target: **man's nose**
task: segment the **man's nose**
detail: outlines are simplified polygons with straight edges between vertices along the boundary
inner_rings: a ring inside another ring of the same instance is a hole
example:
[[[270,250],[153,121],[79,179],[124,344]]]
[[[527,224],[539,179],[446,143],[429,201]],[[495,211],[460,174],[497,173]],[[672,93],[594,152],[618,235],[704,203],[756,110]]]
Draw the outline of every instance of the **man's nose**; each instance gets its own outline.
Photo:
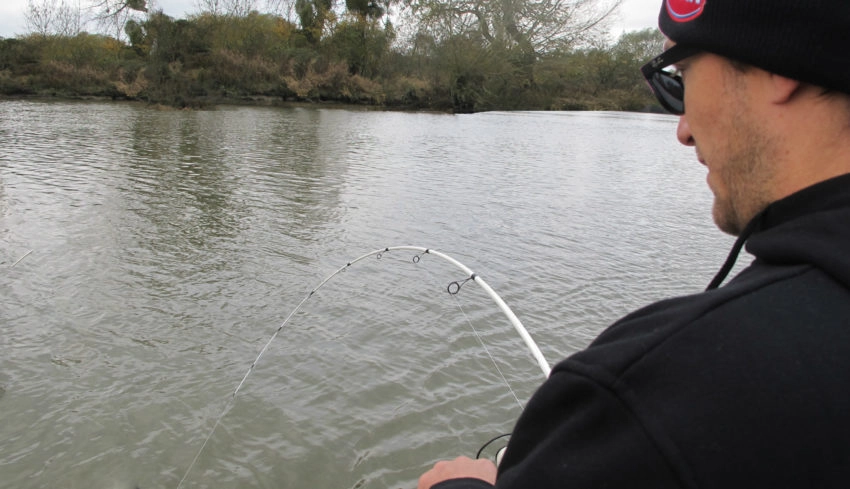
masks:
[[[677,129],[677,137],[681,144],[688,146],[694,146],[694,139],[685,115],[679,117]]]

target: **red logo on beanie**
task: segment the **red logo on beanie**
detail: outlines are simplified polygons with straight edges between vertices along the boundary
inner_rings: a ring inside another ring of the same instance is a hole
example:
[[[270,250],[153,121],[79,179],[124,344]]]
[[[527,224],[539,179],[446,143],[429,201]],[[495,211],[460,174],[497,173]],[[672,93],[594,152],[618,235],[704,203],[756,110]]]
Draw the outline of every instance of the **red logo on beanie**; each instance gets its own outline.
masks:
[[[666,0],[666,9],[671,19],[677,22],[688,22],[700,16],[704,9],[707,0]]]

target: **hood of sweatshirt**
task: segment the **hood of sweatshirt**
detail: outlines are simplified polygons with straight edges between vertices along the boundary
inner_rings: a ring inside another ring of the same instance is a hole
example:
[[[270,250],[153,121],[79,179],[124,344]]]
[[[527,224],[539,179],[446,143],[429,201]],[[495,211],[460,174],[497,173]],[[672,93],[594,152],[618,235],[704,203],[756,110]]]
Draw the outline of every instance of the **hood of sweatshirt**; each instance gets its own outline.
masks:
[[[746,250],[754,256],[757,262],[773,265],[809,265],[817,268],[850,289],[850,173],[814,185],[773,203],[753,219],[739,237],[726,262],[707,289],[718,288],[730,271],[742,247],[746,244]]]

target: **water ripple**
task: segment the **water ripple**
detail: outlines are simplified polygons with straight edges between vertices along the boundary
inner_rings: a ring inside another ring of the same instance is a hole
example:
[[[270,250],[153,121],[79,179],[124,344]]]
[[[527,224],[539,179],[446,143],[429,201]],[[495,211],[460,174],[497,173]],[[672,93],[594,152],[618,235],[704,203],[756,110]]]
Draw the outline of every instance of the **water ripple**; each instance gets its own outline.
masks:
[[[490,113],[458,116],[319,109],[230,108],[205,112],[157,111],[130,104],[16,102],[0,102],[0,234],[5,245],[0,252],[0,320],[6,327],[0,342],[0,439],[0,487],[175,487],[254,357],[283,320],[322,278],[362,253],[387,246],[418,245],[447,252],[479,273],[513,308],[552,362],[587,345],[605,326],[632,309],[664,296],[699,291],[723,257],[728,241],[712,229],[703,171],[686,149],[671,149],[676,119],[667,116],[607,113]],[[519,410],[510,388],[524,402],[540,382],[540,371],[512,328],[483,292],[470,282],[454,300],[445,293],[447,283],[465,278],[456,268],[429,255],[414,265],[411,253],[391,253],[356,264],[313,295],[266,353],[187,480],[187,487],[410,487],[427,462],[455,453],[472,453],[491,436],[509,431]],[[505,387],[475,335],[482,337],[511,385]]]

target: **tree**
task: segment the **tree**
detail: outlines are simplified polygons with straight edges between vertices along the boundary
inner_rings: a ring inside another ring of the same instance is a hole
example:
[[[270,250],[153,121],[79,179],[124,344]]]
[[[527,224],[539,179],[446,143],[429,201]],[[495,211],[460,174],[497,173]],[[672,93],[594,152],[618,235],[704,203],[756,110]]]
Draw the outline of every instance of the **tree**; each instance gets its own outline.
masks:
[[[295,10],[295,0],[266,0],[266,10],[270,13],[277,14],[285,20],[293,23],[296,19]]]
[[[349,73],[353,75],[360,75],[371,78],[378,76],[384,64],[382,62],[389,52],[389,47],[394,37],[394,31],[391,24],[382,28],[378,21],[369,19],[359,14],[350,16],[339,23],[335,28],[327,43],[332,49],[333,54],[346,62],[348,66]]]
[[[648,28],[643,30],[624,33],[613,47],[612,52],[616,57],[640,62],[647,61],[662,52],[665,39],[664,35],[656,28]]]
[[[92,20],[103,30],[118,39],[124,39],[125,25],[129,20],[138,20],[141,14],[146,13],[153,8],[154,0],[90,0],[89,9],[93,13]]]
[[[332,17],[333,0],[296,0],[295,5],[295,9],[306,38],[311,42],[316,42],[321,39],[326,24]]]
[[[382,3],[374,0],[346,0],[345,2],[347,10],[351,13],[370,19],[377,19],[383,16],[386,10],[381,4]]]
[[[404,5],[416,12],[426,26],[438,36],[468,35],[477,37],[486,45],[504,49],[520,49],[535,55],[593,40],[604,32],[606,19],[617,9],[623,0],[403,0]]]
[[[221,0],[223,10],[226,15],[237,17],[244,17],[256,10],[257,4],[257,0]]]
[[[197,9],[203,14],[210,14],[215,16],[222,15],[224,12],[223,6],[224,0],[196,0],[195,4]]]
[[[597,44],[606,34],[606,21],[623,0],[399,0],[416,18],[420,30],[436,40],[450,86],[455,110],[467,111],[500,106],[507,107],[521,104],[529,96],[536,96],[535,66],[544,55],[556,52],[568,52],[579,46]]]
[[[28,0],[25,15],[25,21],[29,32],[45,36],[55,35],[73,37],[82,32],[82,16],[79,4],[73,5],[63,0],[59,2],[52,0]]]
[[[665,40],[664,36],[658,29],[649,28],[644,30],[624,33],[610,51],[617,70],[617,85],[622,95],[619,105],[628,110],[661,110],[647,88],[644,79],[639,74],[640,67],[662,51]]]
[[[382,29],[379,20],[387,11],[380,1],[370,0],[346,0],[345,4],[347,12],[346,18],[335,27],[330,43],[333,47],[336,54],[347,62],[350,73],[371,77],[377,74],[381,59],[389,52],[389,47],[395,36],[394,28],[388,20]],[[386,1],[383,5],[389,5]]]
[[[91,5],[92,9],[100,13],[100,15],[117,15],[125,11],[135,11],[148,12],[148,4],[147,0],[94,0]]]

